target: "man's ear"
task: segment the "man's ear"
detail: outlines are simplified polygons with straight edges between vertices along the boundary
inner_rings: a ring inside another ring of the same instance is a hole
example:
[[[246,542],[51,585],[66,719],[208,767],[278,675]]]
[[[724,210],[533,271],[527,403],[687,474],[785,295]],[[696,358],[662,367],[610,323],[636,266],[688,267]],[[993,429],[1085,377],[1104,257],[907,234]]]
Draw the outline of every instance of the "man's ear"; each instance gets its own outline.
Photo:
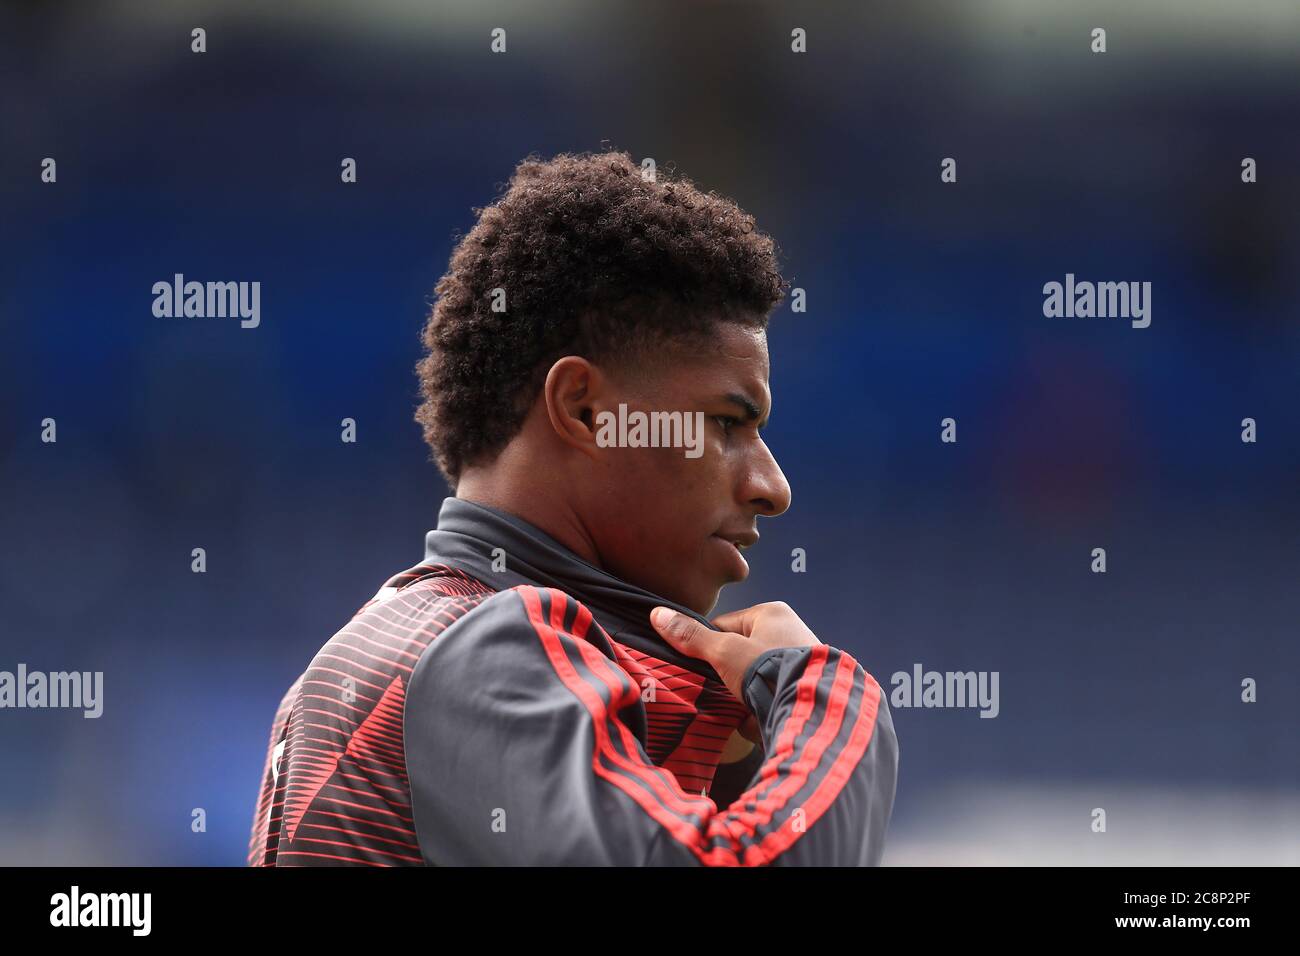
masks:
[[[542,391],[542,396],[550,423],[557,436],[568,445],[590,456],[595,456],[598,446],[596,441],[599,425],[596,419],[600,409],[608,403],[609,379],[599,368],[583,357],[567,356],[556,361],[548,372]]]

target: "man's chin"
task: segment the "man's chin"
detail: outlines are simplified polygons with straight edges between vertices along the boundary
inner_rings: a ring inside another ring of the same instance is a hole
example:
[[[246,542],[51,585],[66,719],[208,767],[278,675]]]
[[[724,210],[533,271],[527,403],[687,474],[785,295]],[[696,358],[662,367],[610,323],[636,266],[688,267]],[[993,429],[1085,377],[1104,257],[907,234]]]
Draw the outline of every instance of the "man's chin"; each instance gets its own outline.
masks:
[[[697,603],[685,605],[707,620],[716,607],[720,598],[721,592],[726,585],[726,583],[716,588],[708,595],[702,595]]]
[[[657,592],[663,597],[707,619],[709,615],[718,602],[723,585],[707,591],[699,587],[689,590],[685,589],[677,590],[673,593]]]
[[[641,582],[640,586],[707,619],[719,601],[721,592],[731,582],[725,580],[716,582],[712,587],[700,584],[698,578],[685,587],[663,587],[657,588],[652,584]]]

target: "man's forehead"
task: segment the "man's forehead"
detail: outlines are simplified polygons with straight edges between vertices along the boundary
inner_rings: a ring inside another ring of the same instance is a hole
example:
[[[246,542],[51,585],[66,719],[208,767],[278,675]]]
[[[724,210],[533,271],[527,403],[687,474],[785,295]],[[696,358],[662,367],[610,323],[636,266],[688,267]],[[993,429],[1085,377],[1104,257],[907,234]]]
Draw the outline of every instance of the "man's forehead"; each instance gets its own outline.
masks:
[[[684,345],[679,356],[693,364],[712,364],[719,367],[725,366],[742,372],[748,370],[753,371],[765,381],[768,368],[768,351],[765,331],[760,328],[751,328],[733,323],[719,323],[710,336]]]
[[[721,396],[731,393],[743,394],[764,413],[770,404],[768,353],[764,331],[732,324],[723,329],[709,346],[688,353],[681,369],[683,376],[691,381],[691,390],[702,397]]]
[[[716,341],[716,352],[740,363],[759,362],[765,374],[768,366],[768,353],[766,335],[762,328],[754,329],[732,324],[724,327]]]
[[[615,374],[627,386],[635,383],[654,392],[669,392],[703,401],[733,393],[743,393],[765,411],[770,399],[768,387],[769,363],[765,331],[760,327],[752,327],[732,322],[719,322],[708,334],[667,342],[636,359]],[[667,401],[670,397],[661,393],[660,400]]]

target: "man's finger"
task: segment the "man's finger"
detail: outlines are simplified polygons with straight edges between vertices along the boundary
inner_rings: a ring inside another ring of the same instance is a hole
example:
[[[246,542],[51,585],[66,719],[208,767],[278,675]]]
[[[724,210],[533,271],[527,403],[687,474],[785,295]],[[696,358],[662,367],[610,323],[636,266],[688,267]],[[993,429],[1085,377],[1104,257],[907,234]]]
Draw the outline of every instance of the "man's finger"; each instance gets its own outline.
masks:
[[[736,633],[748,638],[752,631],[753,624],[762,605],[757,605],[746,608],[725,613],[711,619],[711,623],[721,630]]]
[[[665,607],[657,607],[651,612],[650,619],[655,629],[670,645],[683,654],[700,659],[710,660],[717,656],[723,635],[710,629],[694,619]]]

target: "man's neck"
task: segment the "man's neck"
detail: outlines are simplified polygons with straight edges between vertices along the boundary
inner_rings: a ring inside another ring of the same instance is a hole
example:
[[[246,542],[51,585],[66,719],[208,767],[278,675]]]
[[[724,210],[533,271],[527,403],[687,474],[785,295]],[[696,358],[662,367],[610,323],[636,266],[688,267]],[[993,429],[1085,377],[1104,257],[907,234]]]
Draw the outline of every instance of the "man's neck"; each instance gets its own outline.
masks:
[[[532,481],[508,474],[504,468],[468,469],[460,476],[455,492],[456,498],[484,505],[514,515],[539,529],[594,566],[604,567],[595,543],[578,515],[566,500],[557,494],[553,483]]]

